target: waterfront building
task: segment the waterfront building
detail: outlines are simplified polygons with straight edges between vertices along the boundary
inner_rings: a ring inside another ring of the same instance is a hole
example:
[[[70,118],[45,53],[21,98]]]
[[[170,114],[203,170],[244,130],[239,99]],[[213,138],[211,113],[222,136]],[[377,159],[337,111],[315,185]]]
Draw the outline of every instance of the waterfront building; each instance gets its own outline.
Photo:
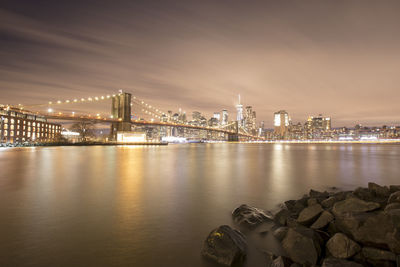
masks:
[[[290,125],[290,118],[288,113],[284,110],[280,110],[280,111],[274,113],[274,134],[280,139],[284,139],[287,137],[289,125]]]
[[[3,143],[37,142],[50,142],[55,141],[61,136],[61,124],[49,123],[45,117],[36,115],[13,109],[7,108],[0,108],[0,142]]]

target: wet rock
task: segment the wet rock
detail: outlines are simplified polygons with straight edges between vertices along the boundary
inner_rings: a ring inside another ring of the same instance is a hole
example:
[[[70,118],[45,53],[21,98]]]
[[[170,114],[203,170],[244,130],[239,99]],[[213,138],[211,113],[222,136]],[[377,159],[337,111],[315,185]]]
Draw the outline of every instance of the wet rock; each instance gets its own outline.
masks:
[[[314,229],[321,229],[327,226],[334,218],[334,217],[331,213],[327,211],[323,211],[316,221],[311,225],[311,228]]]
[[[381,186],[375,183],[371,182],[369,183],[368,184],[368,190],[374,195],[378,197],[388,197],[390,195],[390,191],[388,187],[386,186]]]
[[[331,255],[336,258],[345,259],[350,258],[361,250],[361,247],[355,242],[342,233],[337,233],[331,238],[329,240],[326,245],[327,248]]]
[[[273,216],[269,213],[260,209],[243,204],[237,208],[232,212],[232,216],[235,223],[241,226],[243,226],[247,228],[254,228],[262,223],[266,221],[273,221]]]
[[[392,252],[375,248],[371,247],[363,247],[361,252],[363,257],[369,260],[376,261],[396,261],[396,255]]]
[[[279,225],[285,225],[287,224],[287,220],[290,216],[290,211],[288,209],[282,208],[275,214],[274,218],[274,222]]]
[[[291,217],[290,216],[287,220],[287,226],[291,228],[294,228],[299,226],[300,225],[297,221],[297,220]]]
[[[332,196],[328,198],[322,201],[321,200],[321,205],[325,208],[329,208],[333,207],[333,206],[338,200],[334,197]]]
[[[329,193],[327,191],[321,192],[311,189],[309,193],[309,196],[312,198],[317,198],[322,199],[327,198],[329,197]]]
[[[316,204],[305,208],[301,211],[297,220],[297,222],[301,224],[306,225],[313,223],[323,211],[323,210],[321,206],[322,205]]]
[[[388,203],[400,203],[400,191],[398,191],[393,193],[392,193],[389,198],[388,201]]]
[[[348,261],[343,259],[330,258],[326,258],[323,262],[322,267],[362,267],[364,266],[360,264],[352,261]]]
[[[387,211],[391,210],[400,209],[400,203],[398,202],[393,202],[395,203],[391,203],[386,206],[384,210]]]
[[[202,251],[203,256],[225,266],[231,266],[236,262],[243,262],[246,256],[247,244],[244,236],[241,232],[237,231],[226,225],[223,225],[211,231],[204,243]]]
[[[351,236],[357,241],[365,245],[372,245],[378,247],[389,247],[392,252],[399,254],[400,252],[400,233],[398,227],[394,222],[398,220],[398,217],[385,212],[376,211],[369,213],[348,213],[342,216],[337,216],[335,221],[338,229]]]
[[[379,208],[380,204],[373,202],[367,202],[357,198],[349,198],[342,201],[335,203],[332,210],[335,216],[350,212],[356,213],[359,212],[366,212],[375,210]]]
[[[393,193],[397,191],[400,191],[400,185],[390,185],[389,188],[390,192]]]
[[[292,263],[292,262],[289,258],[281,256],[278,257],[274,260],[273,261],[270,266],[271,267],[290,267]]]
[[[307,206],[312,206],[316,204],[318,204],[318,202],[316,198],[309,198],[307,201]]]
[[[279,240],[280,241],[282,241],[285,237],[289,229],[288,227],[280,227],[276,229],[275,229],[273,233],[273,236]]]
[[[366,188],[365,188],[360,187],[356,188],[352,194],[356,197],[362,200],[367,201],[371,201],[375,198],[372,192]]]
[[[317,262],[321,252],[321,248],[320,246],[321,240],[317,233],[310,229],[303,227],[299,227],[295,229],[289,228],[288,232],[282,243],[283,248],[287,254],[294,262],[302,264],[315,265]]]

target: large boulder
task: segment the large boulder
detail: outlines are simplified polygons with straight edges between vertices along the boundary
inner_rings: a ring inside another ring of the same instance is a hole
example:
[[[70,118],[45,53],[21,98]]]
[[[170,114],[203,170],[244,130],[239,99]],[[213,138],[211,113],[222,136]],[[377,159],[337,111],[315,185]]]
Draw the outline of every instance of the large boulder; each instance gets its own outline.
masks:
[[[322,192],[311,189],[309,193],[309,195],[311,198],[322,199],[329,197],[329,193],[326,191]]]
[[[236,262],[243,262],[246,256],[247,244],[244,235],[240,232],[231,228],[231,226],[223,225],[210,232],[208,236],[203,245],[202,252],[201,252],[203,256],[225,266],[231,266]]]
[[[345,259],[350,258],[361,250],[361,247],[355,242],[342,233],[336,233],[334,236],[329,239],[326,245],[327,248],[331,255],[336,258]]]
[[[275,215],[274,218],[274,222],[279,225],[283,225],[283,226],[287,224],[287,220],[291,215],[289,210],[285,208],[281,208]]]
[[[400,191],[398,191],[393,193],[392,193],[389,198],[388,201],[388,203],[400,203]]]
[[[236,208],[232,213],[232,215],[234,222],[240,226],[243,226],[247,228],[254,228],[264,222],[269,221],[273,221],[273,217],[270,213],[254,207],[249,206],[245,204],[244,204]]]
[[[348,261],[343,259],[330,258],[326,258],[323,262],[322,267],[362,267],[364,266],[360,264],[352,261]]]
[[[325,208],[329,208],[333,207],[334,204],[338,201],[336,197],[332,196],[328,198],[323,200],[322,202],[321,200],[321,205]]]
[[[390,195],[390,191],[388,187],[386,186],[381,186],[375,183],[370,182],[369,184],[368,182],[368,190],[374,195],[378,197],[383,197],[385,198],[389,196]]]
[[[371,247],[363,247],[361,252],[363,257],[371,262],[378,261],[391,261],[395,262],[396,260],[396,256],[393,252],[385,250],[383,250]]]
[[[301,224],[306,225],[313,223],[324,210],[322,209],[321,205],[317,204],[315,204],[311,206],[305,208],[301,211],[297,220],[297,222]]]
[[[284,226],[278,228],[273,231],[273,236],[279,240],[280,241],[282,241],[285,237],[287,233],[289,228]]]
[[[356,241],[365,245],[372,245],[378,247],[388,247],[393,252],[400,255],[400,231],[398,222],[400,219],[396,214],[391,214],[387,212],[375,211],[376,212],[364,213],[347,213],[341,216],[337,216],[335,222],[338,229],[352,237]]]
[[[321,253],[321,239],[317,233],[311,229],[303,227],[299,227],[295,228],[289,228],[288,232],[286,236],[282,242],[282,245],[285,251],[290,258],[292,260],[297,263],[302,264],[314,265],[316,264]]]
[[[327,211],[323,211],[316,221],[311,225],[311,228],[314,229],[321,229],[328,225],[334,218],[334,217],[331,213]]]
[[[364,201],[360,199],[352,197],[339,202],[335,203],[332,210],[335,216],[342,215],[342,214],[352,212],[350,213],[365,212],[372,211],[378,209],[380,206],[380,204],[374,202],[370,202]]]

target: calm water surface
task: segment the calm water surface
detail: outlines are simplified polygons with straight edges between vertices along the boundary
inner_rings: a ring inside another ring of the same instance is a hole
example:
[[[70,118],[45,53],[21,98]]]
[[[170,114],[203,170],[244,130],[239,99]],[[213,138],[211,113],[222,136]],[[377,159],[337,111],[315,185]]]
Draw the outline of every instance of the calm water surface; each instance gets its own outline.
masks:
[[[370,181],[385,184],[400,184],[400,145],[370,145],[236,144],[196,144],[152,147],[67,147],[27,148],[0,149],[0,266],[211,266],[215,266],[200,257],[201,246],[208,233],[219,224],[231,224],[230,213],[236,206],[245,203],[267,209],[273,209],[280,203],[286,200],[300,197],[311,188],[324,190],[331,186],[348,189],[366,185]]]

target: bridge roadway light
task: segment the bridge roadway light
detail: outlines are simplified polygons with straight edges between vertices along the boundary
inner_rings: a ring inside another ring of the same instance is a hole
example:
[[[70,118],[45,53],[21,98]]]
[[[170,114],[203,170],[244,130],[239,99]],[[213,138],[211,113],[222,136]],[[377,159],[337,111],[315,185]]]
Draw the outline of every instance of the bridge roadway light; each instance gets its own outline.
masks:
[[[50,108],[46,111],[48,111],[48,113],[52,113],[53,111],[54,110]]]

